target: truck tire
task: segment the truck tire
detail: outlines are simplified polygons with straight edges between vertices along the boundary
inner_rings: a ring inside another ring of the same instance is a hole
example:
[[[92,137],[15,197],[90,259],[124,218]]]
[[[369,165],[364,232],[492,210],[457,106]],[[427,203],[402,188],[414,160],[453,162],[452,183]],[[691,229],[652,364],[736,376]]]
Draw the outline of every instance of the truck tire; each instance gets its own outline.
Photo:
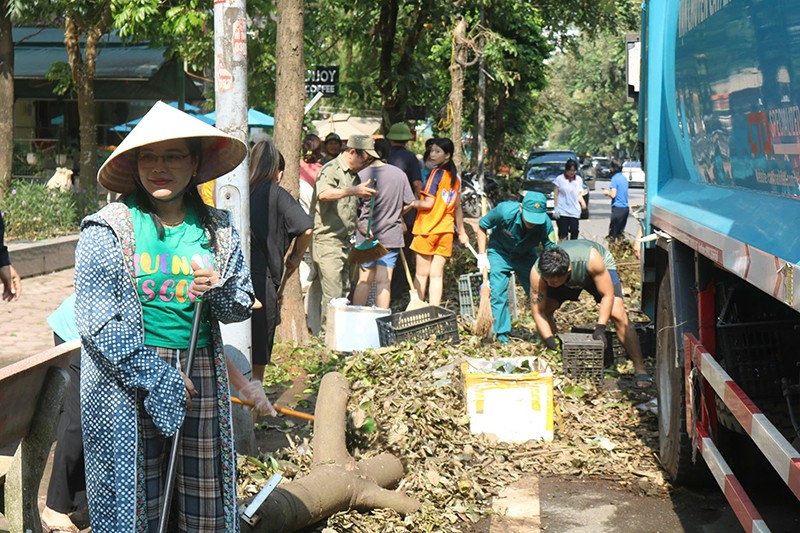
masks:
[[[666,274],[662,280],[659,289],[656,317],[656,375],[658,396],[659,446],[660,462],[674,483],[680,485],[693,485],[704,484],[707,480],[704,470],[693,461],[692,441],[686,427],[686,390],[683,358],[677,351],[674,334],[675,322],[670,275]]]

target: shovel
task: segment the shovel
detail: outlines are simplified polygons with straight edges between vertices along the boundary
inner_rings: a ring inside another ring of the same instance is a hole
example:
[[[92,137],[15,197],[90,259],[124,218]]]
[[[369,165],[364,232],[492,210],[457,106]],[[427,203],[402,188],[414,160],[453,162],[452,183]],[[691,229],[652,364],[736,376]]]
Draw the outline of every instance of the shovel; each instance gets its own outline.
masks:
[[[174,488],[175,474],[181,434],[181,428],[179,428],[173,437],[171,450],[169,458],[164,496],[164,503],[159,524],[159,533],[166,533],[172,495]],[[192,366],[197,344],[202,316],[203,301],[198,298],[195,301],[193,321],[190,338],[185,373],[187,377],[191,375]]]
[[[409,296],[410,300],[406,308],[406,311],[411,311],[426,307],[429,307],[429,304],[419,298],[418,294],[414,286],[409,267],[403,250],[400,250],[399,256],[400,255],[409,286]]]

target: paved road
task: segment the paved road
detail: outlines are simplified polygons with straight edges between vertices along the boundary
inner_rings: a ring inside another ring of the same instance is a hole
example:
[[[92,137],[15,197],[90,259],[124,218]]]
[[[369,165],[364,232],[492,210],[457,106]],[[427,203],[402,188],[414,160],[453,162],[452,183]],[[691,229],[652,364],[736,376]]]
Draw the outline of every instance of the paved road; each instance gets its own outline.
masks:
[[[595,190],[590,192],[590,219],[580,221],[579,232],[580,237],[596,241],[605,244],[605,237],[608,233],[608,228],[610,217],[610,205],[611,199],[603,194],[602,191],[608,189],[610,181],[597,181]],[[629,189],[629,203],[632,207],[644,205],[644,189]],[[637,221],[630,215],[626,225],[625,234],[631,241],[637,236]]]

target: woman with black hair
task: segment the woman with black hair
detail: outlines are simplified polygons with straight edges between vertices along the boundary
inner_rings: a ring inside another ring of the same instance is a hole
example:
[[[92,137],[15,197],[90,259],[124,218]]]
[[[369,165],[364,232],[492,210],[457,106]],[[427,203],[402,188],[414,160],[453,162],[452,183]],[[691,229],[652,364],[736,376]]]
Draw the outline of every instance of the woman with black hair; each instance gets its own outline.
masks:
[[[270,138],[256,143],[251,150],[250,167],[250,216],[251,238],[251,269],[256,297],[264,306],[254,310],[251,322],[252,340],[252,378],[260,383],[263,379],[266,365],[270,362],[276,328],[279,321],[280,303],[277,291],[284,276],[289,276],[300,266],[304,253],[312,239],[313,222],[290,193],[279,185],[285,166],[285,160]]]
[[[82,343],[81,410],[90,519],[94,531],[156,531],[163,506],[167,462],[172,436],[182,427],[169,531],[239,531],[235,477],[236,468],[228,374],[219,324],[248,319],[254,299],[250,276],[230,214],[204,205],[196,186],[232,171],[246,157],[245,143],[159,101],[101,166],[97,180],[107,189],[124,196],[83,221],[75,262],[76,320]],[[196,298],[204,300],[203,315],[191,374],[184,373]]]
[[[579,234],[579,223],[581,211],[586,209],[586,203],[583,197],[584,184],[581,176],[577,174],[578,162],[570,158],[565,164],[565,172],[554,180],[554,200],[553,217],[557,222],[559,240],[564,240],[568,238],[572,240],[577,239]]]
[[[419,199],[414,200],[411,205],[418,212],[413,229],[414,239],[410,247],[416,254],[415,287],[421,299],[425,299],[427,291],[430,305],[439,305],[442,297],[444,267],[448,258],[452,255],[454,232],[458,232],[459,240],[463,245],[469,242],[464,226],[460,198],[460,182],[455,165],[452,160],[454,146],[451,140],[446,138],[438,138],[433,141],[430,150],[430,160],[434,166]]]

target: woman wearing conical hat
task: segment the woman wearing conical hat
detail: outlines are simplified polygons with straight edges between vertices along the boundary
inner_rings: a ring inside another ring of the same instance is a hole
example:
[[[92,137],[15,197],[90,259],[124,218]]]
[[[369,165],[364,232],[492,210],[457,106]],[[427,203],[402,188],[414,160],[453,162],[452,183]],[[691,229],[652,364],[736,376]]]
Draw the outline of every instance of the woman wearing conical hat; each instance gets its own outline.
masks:
[[[91,526],[94,532],[155,531],[159,523],[171,438],[182,427],[169,531],[239,531],[236,507],[235,462],[228,377],[218,323],[241,321],[249,317],[254,298],[250,276],[229,213],[205,206],[195,186],[232,171],[246,157],[245,143],[159,101],[101,167],[97,177],[101,185],[123,197],[83,220],[75,266],[76,316],[82,342],[81,408]],[[204,313],[191,375],[184,376],[195,299],[200,296],[204,302]]]

